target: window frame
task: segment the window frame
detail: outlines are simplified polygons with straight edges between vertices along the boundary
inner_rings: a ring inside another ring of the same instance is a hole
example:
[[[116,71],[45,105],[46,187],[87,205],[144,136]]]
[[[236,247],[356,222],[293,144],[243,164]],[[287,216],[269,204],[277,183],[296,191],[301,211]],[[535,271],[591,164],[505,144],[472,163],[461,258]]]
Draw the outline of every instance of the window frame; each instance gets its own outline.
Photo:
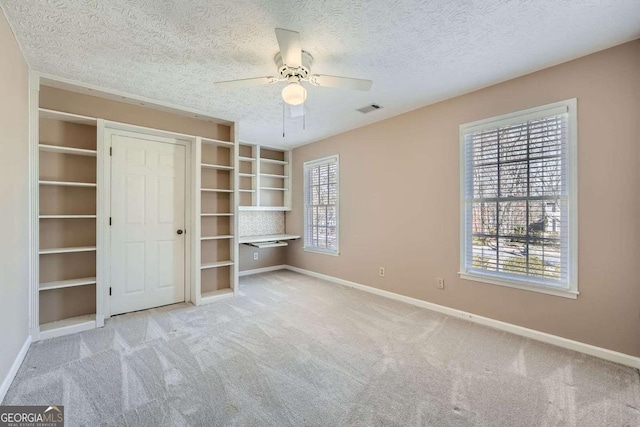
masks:
[[[340,169],[339,154],[327,156],[303,162],[303,205],[304,212],[303,219],[304,223],[303,228],[303,251],[308,252],[334,256],[340,256],[339,248],[340,234]],[[336,245],[335,250],[324,249],[313,246],[309,246],[307,241],[309,221],[308,218],[309,213],[308,210],[309,206],[307,203],[308,199],[307,170],[315,166],[325,163],[330,163],[334,161],[336,164],[336,187],[337,191],[336,212]]]
[[[577,99],[574,98],[528,109],[463,124],[459,126],[460,172],[460,187],[459,191],[460,201],[460,264],[459,275],[462,279],[575,299],[578,295],[578,235],[578,146]],[[568,237],[568,281],[565,286],[545,285],[527,277],[522,280],[498,272],[486,274],[468,270],[466,256],[469,239],[467,235],[466,218],[467,214],[465,194],[466,184],[466,156],[465,135],[474,132],[522,123],[531,120],[563,113],[567,113],[568,145],[567,161],[568,165],[567,169]]]

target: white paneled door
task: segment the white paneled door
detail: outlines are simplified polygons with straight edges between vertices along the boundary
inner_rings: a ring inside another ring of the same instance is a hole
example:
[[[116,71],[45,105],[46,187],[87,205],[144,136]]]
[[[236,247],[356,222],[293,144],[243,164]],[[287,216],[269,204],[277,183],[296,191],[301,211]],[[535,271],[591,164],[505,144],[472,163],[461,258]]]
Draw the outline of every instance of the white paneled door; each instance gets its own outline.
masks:
[[[110,131],[107,135],[112,147],[111,170],[111,281],[110,311],[112,315],[185,301],[185,175],[186,145],[181,141],[126,132]]]

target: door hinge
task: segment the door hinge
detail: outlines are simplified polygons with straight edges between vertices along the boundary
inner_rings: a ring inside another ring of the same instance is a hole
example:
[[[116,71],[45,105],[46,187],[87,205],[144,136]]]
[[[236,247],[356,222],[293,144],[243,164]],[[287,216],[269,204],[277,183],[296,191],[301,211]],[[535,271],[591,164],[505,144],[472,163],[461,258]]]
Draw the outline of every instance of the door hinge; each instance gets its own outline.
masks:
[[[109,296],[113,295],[112,294],[112,289],[113,288],[109,287]]]
[[[110,156],[112,156],[112,147],[110,147]]]
[[[112,217],[109,217],[109,224],[111,227],[112,223]]]

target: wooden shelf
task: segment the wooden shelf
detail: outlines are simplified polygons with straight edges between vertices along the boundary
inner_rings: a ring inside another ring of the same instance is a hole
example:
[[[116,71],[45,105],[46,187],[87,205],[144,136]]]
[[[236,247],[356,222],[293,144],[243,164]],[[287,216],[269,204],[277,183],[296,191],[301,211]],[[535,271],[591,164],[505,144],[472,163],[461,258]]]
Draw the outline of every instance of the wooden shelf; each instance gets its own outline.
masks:
[[[257,190],[242,189],[237,190],[240,192],[249,193],[255,193],[256,191]]]
[[[232,213],[202,213],[201,216],[204,217],[217,217],[234,216],[234,214]]]
[[[66,280],[41,283],[38,290],[42,291],[72,287],[88,285],[96,284],[96,277],[88,277],[84,278]]]
[[[228,147],[234,147],[235,145],[233,142],[217,140],[215,139],[201,137],[201,139],[202,143],[212,145]]]
[[[58,146],[45,144],[40,144],[39,147],[40,151],[57,153],[66,154],[80,155],[84,156],[97,157],[97,150],[92,150],[76,148],[62,146]]]
[[[265,158],[261,158],[260,161],[265,163],[269,163],[281,165],[287,165],[290,163],[287,161],[277,160]]]
[[[95,313],[90,315],[80,316],[43,324],[40,325],[40,339],[42,340],[87,330],[96,328],[96,317]]]
[[[221,235],[217,236],[205,236],[201,237],[201,240],[218,240],[231,239],[235,236],[231,235]]]
[[[96,188],[98,184],[94,183],[73,182],[65,181],[39,181],[40,186],[41,185],[59,186],[80,187],[87,187]]]
[[[271,187],[260,187],[260,190],[280,191],[285,191],[289,190],[287,188]]]
[[[201,304],[206,304],[218,301],[219,300],[229,298],[234,296],[234,291],[230,288],[226,288],[208,292],[202,293],[201,298]]]
[[[96,251],[96,246],[89,246],[87,247],[76,247],[60,248],[44,249],[40,249],[39,253],[40,255],[53,254],[68,253],[89,252]]]
[[[42,219],[93,219],[97,218],[97,215],[86,215],[81,214],[77,215],[40,215],[39,218]]]
[[[230,260],[225,260],[227,261],[222,261],[211,263],[203,264],[201,265],[201,269],[219,268],[220,267],[230,266],[234,264],[234,262]]]
[[[228,193],[233,193],[234,190],[226,189],[219,189],[205,188],[201,188],[201,191],[207,192],[211,192]]]
[[[255,158],[245,157],[238,157],[238,160],[242,161],[251,162],[255,162],[256,160]]]
[[[39,118],[44,119],[48,119],[57,120],[74,123],[88,125],[97,126],[97,118],[95,118],[69,113],[56,111],[43,108],[39,108]]]
[[[245,173],[239,173],[238,176],[241,177],[255,177],[256,175],[257,174]]]
[[[260,173],[261,177],[274,178],[284,179],[290,177],[287,175],[280,175],[274,174]]]
[[[201,163],[201,167],[204,168],[221,170],[225,170],[230,171],[234,169],[234,167],[226,165],[213,164]]]

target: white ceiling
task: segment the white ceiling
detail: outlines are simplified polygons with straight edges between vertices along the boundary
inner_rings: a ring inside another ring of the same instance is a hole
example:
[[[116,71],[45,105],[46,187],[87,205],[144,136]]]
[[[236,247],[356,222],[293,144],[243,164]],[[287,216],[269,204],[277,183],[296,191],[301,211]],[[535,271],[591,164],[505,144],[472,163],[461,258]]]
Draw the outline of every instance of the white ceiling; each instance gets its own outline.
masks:
[[[300,145],[405,112],[447,98],[607,48],[640,37],[640,0],[433,0],[429,1],[389,0],[288,0],[0,0],[31,67],[41,72],[205,112],[217,118],[239,121],[241,140],[285,147]],[[366,93],[308,86],[306,131],[300,119],[286,119],[286,138],[282,137],[282,103],[280,92],[283,84],[226,91],[213,88],[214,81],[276,74],[273,58],[278,49],[274,30],[277,26],[301,32],[302,47],[315,57],[312,72],[373,79],[373,91]],[[354,110],[373,102],[385,108],[365,115]]]

